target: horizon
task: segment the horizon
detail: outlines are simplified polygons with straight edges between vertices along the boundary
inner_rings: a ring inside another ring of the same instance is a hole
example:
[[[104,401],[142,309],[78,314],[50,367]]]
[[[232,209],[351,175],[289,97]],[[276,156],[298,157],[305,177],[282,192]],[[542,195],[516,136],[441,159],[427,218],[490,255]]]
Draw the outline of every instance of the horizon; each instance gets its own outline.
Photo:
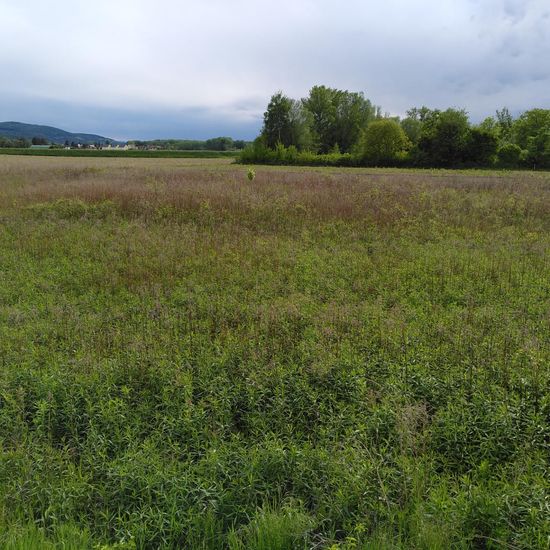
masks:
[[[108,135],[99,134],[93,131],[88,131],[87,129],[81,130],[70,130],[49,124],[43,124],[34,122],[30,122],[18,120],[0,120],[0,126],[4,124],[21,124],[31,126],[37,126],[65,131],[74,134],[79,134],[96,135],[105,139],[117,142],[146,141],[207,141],[208,139],[212,139],[224,137],[229,137],[239,142],[239,139],[229,135],[213,135],[203,139],[183,137],[166,137],[149,139],[137,138],[120,139],[114,138]]]

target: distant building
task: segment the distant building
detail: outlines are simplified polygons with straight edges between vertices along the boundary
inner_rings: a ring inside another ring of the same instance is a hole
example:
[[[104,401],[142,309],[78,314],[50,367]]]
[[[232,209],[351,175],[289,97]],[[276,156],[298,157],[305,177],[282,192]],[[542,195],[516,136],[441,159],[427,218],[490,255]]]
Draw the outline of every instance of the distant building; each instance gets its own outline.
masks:
[[[133,148],[127,145],[128,144],[122,145],[118,144],[113,146],[113,145],[109,143],[109,144],[102,146],[102,149],[105,150],[127,150]]]

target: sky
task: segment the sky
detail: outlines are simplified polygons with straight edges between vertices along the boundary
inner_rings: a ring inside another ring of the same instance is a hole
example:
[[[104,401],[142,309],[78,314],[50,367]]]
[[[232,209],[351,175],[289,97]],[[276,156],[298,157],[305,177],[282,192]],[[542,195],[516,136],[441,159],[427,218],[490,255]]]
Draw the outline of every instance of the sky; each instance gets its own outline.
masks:
[[[348,0],[341,2],[322,0],[83,0],[0,0],[0,120],[52,125],[71,131],[96,133],[115,139],[192,138],[197,140],[226,134],[237,139],[254,139],[261,127],[263,113],[271,95],[279,90],[294,98],[305,97],[312,86],[320,84],[362,93],[385,112],[403,116],[411,106],[466,108],[473,121],[479,121],[505,105],[515,114],[534,107],[550,108],[550,0]]]

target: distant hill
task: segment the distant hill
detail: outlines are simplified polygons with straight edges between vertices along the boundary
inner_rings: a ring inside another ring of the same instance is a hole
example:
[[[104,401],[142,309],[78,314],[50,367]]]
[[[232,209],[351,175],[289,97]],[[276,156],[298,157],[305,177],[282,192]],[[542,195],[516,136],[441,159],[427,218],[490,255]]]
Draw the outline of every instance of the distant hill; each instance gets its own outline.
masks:
[[[11,139],[22,138],[30,140],[35,137],[45,138],[49,143],[64,144],[66,141],[84,144],[104,143],[108,141],[114,143],[121,143],[106,137],[94,134],[78,133],[71,133],[58,128],[48,126],[29,124],[17,122],[0,122],[0,136],[6,137]]]

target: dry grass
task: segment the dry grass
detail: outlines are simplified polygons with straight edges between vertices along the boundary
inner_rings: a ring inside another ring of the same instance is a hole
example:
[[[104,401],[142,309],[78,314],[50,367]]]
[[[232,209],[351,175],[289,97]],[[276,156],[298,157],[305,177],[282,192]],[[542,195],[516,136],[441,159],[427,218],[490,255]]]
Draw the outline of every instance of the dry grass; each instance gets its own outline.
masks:
[[[4,182],[0,194],[0,206],[42,203],[63,199],[79,200],[92,204],[111,201],[122,215],[151,217],[160,214],[177,219],[181,214],[205,210],[237,223],[258,222],[260,228],[280,230],[280,218],[292,218],[294,228],[302,226],[305,220],[323,223],[337,221],[401,227],[441,221],[449,225],[489,230],[493,225],[515,225],[520,219],[522,225],[547,226],[550,215],[550,175],[529,173],[495,174],[487,173],[482,175],[424,172],[393,173],[348,169],[325,171],[314,170],[258,169],[256,180],[252,183],[247,181],[244,169],[225,160],[147,159],[84,159],[3,157],[0,161],[0,176]]]

